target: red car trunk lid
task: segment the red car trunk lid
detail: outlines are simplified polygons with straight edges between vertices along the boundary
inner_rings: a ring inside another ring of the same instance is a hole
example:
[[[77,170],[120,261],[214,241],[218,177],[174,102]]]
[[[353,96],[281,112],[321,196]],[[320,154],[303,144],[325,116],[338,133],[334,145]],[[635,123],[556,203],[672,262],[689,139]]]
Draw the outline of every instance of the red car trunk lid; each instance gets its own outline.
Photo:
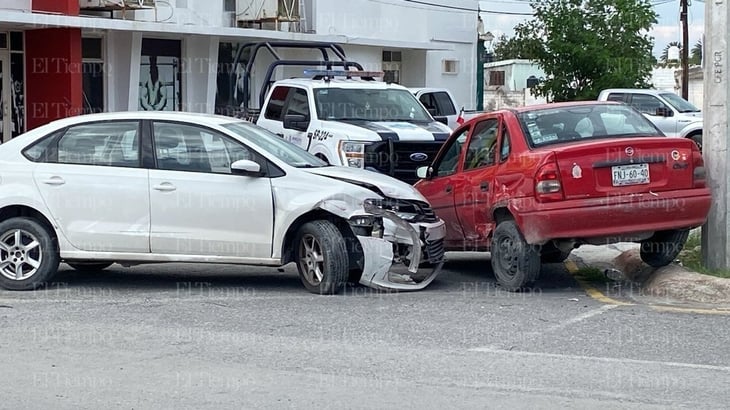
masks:
[[[656,137],[638,137],[636,138],[614,138],[553,147],[559,167],[565,199],[575,199],[639,193],[657,192],[692,188],[693,182],[692,141],[684,138]]]

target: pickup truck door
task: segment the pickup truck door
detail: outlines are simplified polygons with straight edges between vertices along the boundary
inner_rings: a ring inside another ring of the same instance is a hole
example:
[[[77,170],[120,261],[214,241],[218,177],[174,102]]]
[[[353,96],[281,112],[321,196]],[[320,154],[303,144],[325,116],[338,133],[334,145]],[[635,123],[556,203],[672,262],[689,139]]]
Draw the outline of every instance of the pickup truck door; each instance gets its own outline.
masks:
[[[288,115],[293,115],[304,116],[305,121],[301,121],[289,128],[285,127],[282,122],[282,132],[284,139],[306,150],[309,148],[309,139],[307,130],[313,117],[311,110],[312,106],[309,101],[310,96],[306,89],[291,87],[289,91],[286,103],[284,107],[284,115],[281,121]]]
[[[663,132],[666,136],[677,136],[678,128],[677,113],[669,106],[655,96],[646,94],[632,94],[630,104],[643,114]],[[672,116],[658,115],[657,110],[661,110]]]
[[[257,125],[281,137],[284,137],[283,118],[285,105],[291,89],[289,86],[275,86],[269,95],[256,122]]]
[[[492,192],[495,186],[494,182],[498,167],[500,157],[499,153],[500,119],[497,115],[483,120],[476,123],[468,140],[462,161],[461,172],[463,179],[463,183],[455,187],[456,212],[461,224],[465,242],[472,249],[484,249],[487,245],[487,239],[493,227],[493,219],[490,212],[493,198]]]
[[[456,250],[462,250],[465,238],[460,221],[456,213],[455,192],[464,182],[458,168],[462,162],[463,150],[470,128],[466,127],[460,130],[446,142],[432,166],[431,176],[417,183],[417,188],[429,201],[436,215],[445,221],[447,229],[445,241],[447,249]]]

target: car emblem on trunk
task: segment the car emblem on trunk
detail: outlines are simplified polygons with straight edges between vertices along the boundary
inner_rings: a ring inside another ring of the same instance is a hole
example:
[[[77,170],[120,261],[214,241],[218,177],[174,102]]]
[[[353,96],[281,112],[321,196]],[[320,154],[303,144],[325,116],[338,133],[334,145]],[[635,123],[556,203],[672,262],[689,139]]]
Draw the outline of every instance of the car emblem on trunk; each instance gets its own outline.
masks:
[[[410,154],[409,158],[413,161],[416,162],[422,162],[428,159],[428,155],[424,153],[419,152],[415,152],[415,153]]]
[[[632,147],[627,147],[625,150],[626,155],[630,157],[634,155],[634,148]]]
[[[680,158],[680,152],[678,150],[674,150],[671,152],[671,156],[673,160],[678,161]]]
[[[572,171],[572,175],[574,179],[578,179],[582,178],[582,169],[578,164],[574,163],[573,166]]]

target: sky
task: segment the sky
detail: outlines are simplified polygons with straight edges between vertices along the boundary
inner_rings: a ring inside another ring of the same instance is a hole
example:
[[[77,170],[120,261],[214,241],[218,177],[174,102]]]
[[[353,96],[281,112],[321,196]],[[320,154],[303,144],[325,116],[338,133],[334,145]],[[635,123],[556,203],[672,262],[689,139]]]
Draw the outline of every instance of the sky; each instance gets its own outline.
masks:
[[[527,19],[531,18],[531,8],[528,0],[491,0],[487,1],[480,1],[480,9],[488,11],[481,14],[486,31],[491,31],[497,38],[503,33],[509,37],[514,34],[514,26]],[[681,42],[681,24],[679,18],[680,5],[679,0],[650,0],[658,14],[657,21],[650,34],[655,38],[654,55],[659,57],[666,45],[673,41]],[[697,0],[689,0],[690,4],[688,16],[689,38],[690,47],[695,45],[697,41],[701,39],[704,32],[704,3]]]

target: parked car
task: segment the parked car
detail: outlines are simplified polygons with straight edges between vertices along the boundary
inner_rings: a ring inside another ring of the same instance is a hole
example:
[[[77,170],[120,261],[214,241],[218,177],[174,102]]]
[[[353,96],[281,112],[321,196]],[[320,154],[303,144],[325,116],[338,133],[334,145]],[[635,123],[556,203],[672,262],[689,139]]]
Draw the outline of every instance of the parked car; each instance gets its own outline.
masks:
[[[449,126],[452,130],[472,118],[484,112],[481,111],[469,110],[465,110],[464,107],[459,105],[449,90],[444,88],[410,88],[410,90],[434,118],[443,122]]]
[[[598,98],[599,101],[614,101],[626,103],[635,108],[643,114],[667,136],[690,138],[702,149],[703,118],[701,110],[673,92],[647,89],[609,89],[601,91]]]
[[[443,255],[444,222],[435,216],[425,198],[410,185],[381,174],[354,168],[329,166],[311,154],[250,123],[228,117],[186,113],[136,112],[86,115],[59,120],[26,133],[0,146],[0,287],[15,290],[33,289],[52,279],[61,261],[78,270],[101,270],[116,262],[126,266],[143,263],[174,262],[221,263],[275,266],[296,262],[303,285],[312,293],[337,293],[349,278],[374,288],[414,290],[425,288],[440,271]]]
[[[674,261],[686,240],[690,229],[705,223],[712,198],[706,184],[702,155],[692,140],[666,137],[644,117],[628,106],[616,103],[582,102],[542,105],[494,112],[474,118],[455,131],[439,153],[432,165],[418,170],[421,180],[416,185],[447,225],[446,250],[491,251],[491,264],[498,281],[506,289],[517,290],[537,280],[541,263],[560,262],[566,259],[574,248],[584,244],[604,244],[620,241],[639,241],[641,258],[651,266],[662,266]]]

